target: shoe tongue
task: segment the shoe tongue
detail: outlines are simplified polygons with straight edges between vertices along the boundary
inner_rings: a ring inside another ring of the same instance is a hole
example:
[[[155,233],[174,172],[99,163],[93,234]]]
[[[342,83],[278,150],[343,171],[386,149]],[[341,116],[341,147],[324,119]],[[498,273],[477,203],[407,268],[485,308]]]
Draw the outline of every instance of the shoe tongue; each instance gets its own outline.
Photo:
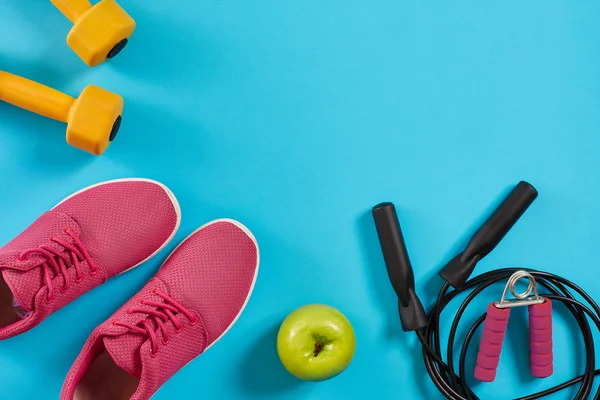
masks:
[[[133,333],[126,333],[118,336],[105,336],[103,339],[105,347],[113,360],[119,367],[129,374],[137,378],[141,378],[142,364],[140,354],[140,348],[147,338],[141,335]]]
[[[45,284],[43,271],[42,267],[27,268],[40,262],[39,256],[32,255],[27,261],[20,264],[17,260],[20,254],[26,250],[44,245],[61,247],[49,241],[54,237],[66,238],[63,229],[70,226],[77,234],[81,234],[79,226],[69,215],[54,211],[50,211],[43,214],[29,227],[10,242],[0,249],[0,270],[5,281],[19,305],[27,312],[34,311],[35,296]]]
[[[103,340],[106,349],[116,364],[127,373],[137,378],[141,378],[142,368],[142,362],[140,352],[142,345],[149,340],[148,336],[120,328],[115,331],[113,325],[108,325],[108,329],[105,333]],[[124,311],[133,307],[137,307],[141,300],[145,299],[160,302],[162,299],[152,293],[154,287],[164,291],[167,289],[160,280],[153,278],[115,314],[120,321],[129,325],[135,326],[142,323],[148,316],[143,313],[129,313]]]

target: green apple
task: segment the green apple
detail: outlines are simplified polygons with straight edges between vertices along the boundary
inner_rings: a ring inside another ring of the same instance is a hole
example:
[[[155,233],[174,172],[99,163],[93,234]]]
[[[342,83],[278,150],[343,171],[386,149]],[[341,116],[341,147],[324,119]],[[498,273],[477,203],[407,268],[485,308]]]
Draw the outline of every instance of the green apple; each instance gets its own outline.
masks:
[[[333,377],[339,374],[350,364],[355,351],[356,341],[353,329],[347,318],[335,308],[326,305],[314,304],[301,307],[292,312],[283,322],[279,330],[277,340],[277,348],[280,359],[286,369],[293,375],[300,379],[310,381],[322,381]]]

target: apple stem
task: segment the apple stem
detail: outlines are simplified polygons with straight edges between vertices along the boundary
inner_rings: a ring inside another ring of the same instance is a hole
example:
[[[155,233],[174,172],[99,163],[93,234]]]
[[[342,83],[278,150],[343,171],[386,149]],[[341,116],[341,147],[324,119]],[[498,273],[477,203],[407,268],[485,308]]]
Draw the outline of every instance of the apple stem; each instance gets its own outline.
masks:
[[[323,345],[321,343],[317,342],[315,343],[314,356],[315,357],[319,356],[318,355],[321,351],[323,347]]]

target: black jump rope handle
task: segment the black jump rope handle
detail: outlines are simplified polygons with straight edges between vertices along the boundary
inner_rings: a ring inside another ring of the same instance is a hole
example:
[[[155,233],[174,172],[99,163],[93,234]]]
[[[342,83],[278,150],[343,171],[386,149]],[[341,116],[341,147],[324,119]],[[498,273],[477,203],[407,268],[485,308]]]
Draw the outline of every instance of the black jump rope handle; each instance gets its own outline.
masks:
[[[412,331],[425,327],[428,323],[428,319],[422,305],[415,292],[414,283],[414,275],[394,205],[388,201],[373,207],[372,212],[383,255],[390,281],[399,299],[399,312],[403,331]],[[471,238],[465,250],[449,262],[439,274],[455,288],[459,288],[467,281],[474,269],[477,262],[491,252],[519,219],[537,197],[538,191],[530,184],[521,180]]]
[[[420,301],[415,293],[414,282],[414,275],[394,205],[387,202],[375,206],[372,210],[373,216],[389,278],[399,300],[399,312],[403,331],[410,331],[416,330],[426,326],[428,322],[427,316]]]
[[[513,189],[478,230],[472,236],[464,251],[451,260],[440,272],[440,276],[455,288],[460,288],[468,280],[478,262],[493,250],[509,231],[538,196],[537,190],[529,183],[521,180]]]

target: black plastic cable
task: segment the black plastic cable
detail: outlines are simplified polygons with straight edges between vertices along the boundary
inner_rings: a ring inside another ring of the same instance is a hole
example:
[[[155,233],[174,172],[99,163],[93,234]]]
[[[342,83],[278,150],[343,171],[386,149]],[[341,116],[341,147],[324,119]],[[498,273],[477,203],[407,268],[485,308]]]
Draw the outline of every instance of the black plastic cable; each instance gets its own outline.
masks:
[[[523,270],[533,275],[540,290],[540,294],[556,303],[562,303],[572,316],[579,327],[585,348],[585,369],[582,375],[546,390],[516,399],[517,400],[536,400],[576,385],[580,385],[573,400],[588,400],[593,390],[595,376],[600,375],[600,369],[595,369],[595,345],[589,320],[600,332],[600,308],[583,289],[566,279],[550,273],[520,268],[506,268],[485,273],[470,280],[458,289],[452,290],[448,283],[444,284],[434,305],[428,316],[428,324],[425,328],[415,331],[423,349],[422,354],[426,369],[433,382],[443,396],[451,400],[480,400],[466,382],[466,355],[473,338],[485,319],[485,312],[472,325],[463,341],[458,361],[458,373],[455,369],[456,332],[462,316],[473,299],[490,286],[499,282],[506,282],[513,273]],[[446,306],[459,294],[471,291],[463,301],[457,311],[451,325],[445,357],[441,350],[440,317]],[[600,388],[597,388],[593,398],[600,400]],[[584,302],[577,300],[574,294],[578,295]]]

